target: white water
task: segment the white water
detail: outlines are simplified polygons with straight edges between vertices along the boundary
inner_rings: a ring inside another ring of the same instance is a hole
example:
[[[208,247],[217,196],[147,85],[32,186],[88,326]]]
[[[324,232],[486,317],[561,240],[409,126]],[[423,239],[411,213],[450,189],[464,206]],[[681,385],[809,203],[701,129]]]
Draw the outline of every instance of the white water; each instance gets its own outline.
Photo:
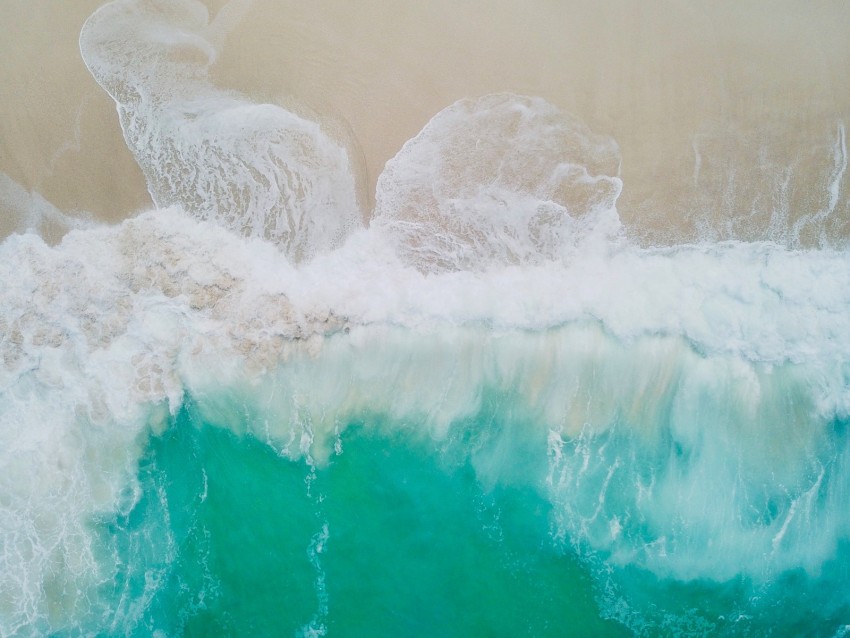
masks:
[[[217,56],[213,43],[221,38],[222,24],[209,24],[206,8],[198,3],[120,2],[105,4],[87,22],[80,37],[82,56],[93,75],[116,102],[126,142],[144,173],[152,199],[160,207],[178,204],[195,215],[251,236],[264,237],[282,246],[293,261],[311,258],[317,251],[339,246],[352,229],[363,224],[355,190],[353,171],[346,150],[322,131],[318,124],[272,104],[256,104],[235,92],[216,89],[208,78],[208,69]]]
[[[403,258],[425,272],[436,270],[478,270],[496,264],[532,264],[555,258],[595,226],[607,223],[606,232],[616,233],[620,224],[615,215],[603,214],[612,210],[621,190],[618,149],[612,140],[593,135],[583,124],[567,117],[542,99],[505,94],[459,101],[437,114],[417,137],[407,142],[395,158],[389,161],[377,182],[375,225],[387,228]]]

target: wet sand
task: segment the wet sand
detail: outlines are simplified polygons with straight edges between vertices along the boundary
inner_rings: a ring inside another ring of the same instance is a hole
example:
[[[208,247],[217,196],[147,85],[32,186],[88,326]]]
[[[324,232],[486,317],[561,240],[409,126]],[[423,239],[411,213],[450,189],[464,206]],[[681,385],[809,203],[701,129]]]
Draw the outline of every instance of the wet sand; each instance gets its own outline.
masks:
[[[0,171],[26,191],[38,193],[54,206],[67,213],[90,213],[104,221],[116,221],[151,205],[142,176],[123,140],[114,103],[89,74],[79,54],[78,35],[85,20],[101,3],[97,0],[74,0],[70,2],[53,2],[49,0],[1,0],[0,21],[3,25],[4,37],[0,39],[0,84],[5,88],[0,95]],[[9,213],[0,216],[0,236],[7,234],[14,224]]]
[[[504,91],[541,96],[585,122],[594,132],[612,136],[621,147],[624,189],[617,206],[625,222],[643,233],[663,232],[688,237],[700,232],[745,237],[768,224],[771,212],[784,207],[789,218],[827,206],[829,180],[835,176],[842,122],[850,116],[850,5],[834,0],[810,6],[788,0],[708,3],[623,0],[538,2],[530,6],[515,0],[414,3],[270,0],[237,3],[208,0],[213,17],[225,5],[231,12],[229,30],[212,75],[219,86],[244,92],[256,100],[299,104],[354,140],[370,196],[384,163],[438,111],[461,97]],[[26,191],[36,192],[64,212],[86,211],[110,223],[151,205],[141,173],[123,143],[114,105],[85,69],[77,45],[79,30],[99,1],[0,0],[0,15],[6,34],[0,41],[0,81],[6,89],[0,97],[0,170]],[[847,184],[839,179],[838,214],[847,217]],[[0,222],[0,236],[15,228],[9,204]]]

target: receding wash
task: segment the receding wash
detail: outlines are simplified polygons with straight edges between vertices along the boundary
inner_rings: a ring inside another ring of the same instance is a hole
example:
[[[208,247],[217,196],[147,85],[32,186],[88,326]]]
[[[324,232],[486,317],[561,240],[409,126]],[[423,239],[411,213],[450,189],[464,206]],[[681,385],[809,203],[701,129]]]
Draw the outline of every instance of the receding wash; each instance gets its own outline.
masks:
[[[688,177],[670,185],[626,165],[635,144],[571,114],[551,96],[527,95],[511,86],[449,99],[375,171],[377,152],[340,113],[229,84],[218,60],[234,53],[238,29],[269,6],[250,1],[114,0],[95,9],[78,33],[81,63],[118,110],[111,116],[144,180],[151,203],[108,224],[74,206],[59,207],[6,164],[0,166],[0,212],[11,220],[0,259],[0,637],[365,636],[850,636],[850,242],[845,112],[830,115],[818,136],[800,124],[796,141],[807,149],[796,156],[774,138],[743,153],[755,131],[694,132]],[[53,156],[50,171],[87,144],[80,110],[76,141]],[[652,218],[643,228],[636,200],[643,191]],[[556,11],[545,2],[528,11]]]

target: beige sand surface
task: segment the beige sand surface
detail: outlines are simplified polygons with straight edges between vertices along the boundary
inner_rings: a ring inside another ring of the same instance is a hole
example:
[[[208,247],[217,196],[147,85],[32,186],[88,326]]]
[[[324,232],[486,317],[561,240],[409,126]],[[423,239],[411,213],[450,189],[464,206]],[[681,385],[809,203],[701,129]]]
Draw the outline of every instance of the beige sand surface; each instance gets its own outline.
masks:
[[[439,110],[459,98],[504,90],[541,96],[586,122],[595,132],[613,136],[622,148],[624,189],[618,208],[628,224],[645,229],[676,227],[688,234],[707,214],[723,216],[745,236],[739,217],[762,227],[771,211],[784,206],[793,216],[825,207],[842,121],[850,116],[850,3],[836,0],[803,3],[792,0],[593,0],[537,0],[431,0],[427,2],[376,0],[241,0],[245,13],[228,35],[213,74],[218,86],[240,90],[258,101],[299,102],[350,131],[362,155],[370,193],[385,162]],[[115,220],[150,204],[142,177],[123,143],[113,104],[87,73],[78,51],[77,36],[84,20],[100,3],[96,0],[0,0],[4,37],[0,39],[0,171],[64,211],[90,211],[104,220]],[[847,207],[847,180],[841,180],[840,205]],[[227,2],[207,0],[212,16]]]
[[[0,87],[0,170],[26,191],[35,191],[64,212],[87,211],[104,220],[112,221],[151,205],[141,173],[123,142],[114,103],[94,81],[83,64],[78,50],[78,35],[84,20],[102,3],[97,0],[0,0]],[[13,222],[5,210],[0,210],[0,236],[5,236]]]

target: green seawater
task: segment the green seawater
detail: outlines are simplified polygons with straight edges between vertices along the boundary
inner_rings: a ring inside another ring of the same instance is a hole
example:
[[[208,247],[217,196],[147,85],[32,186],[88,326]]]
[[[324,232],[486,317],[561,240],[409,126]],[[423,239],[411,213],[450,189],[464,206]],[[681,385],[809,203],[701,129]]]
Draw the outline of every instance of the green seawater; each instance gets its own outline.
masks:
[[[130,511],[100,523],[100,540],[116,557],[116,577],[99,593],[114,602],[112,617],[99,620],[95,636],[758,636],[841,636],[848,611],[842,587],[850,582],[847,545],[816,575],[793,571],[757,585],[742,577],[723,582],[666,579],[556,538],[552,503],[543,496],[535,464],[522,459],[540,453],[530,441],[525,448],[519,435],[503,436],[511,420],[471,419],[439,445],[426,436],[409,436],[416,426],[390,427],[379,416],[341,426],[334,452],[326,462],[286,458],[269,442],[206,421],[190,399],[161,434],[150,437],[138,470],[140,493]],[[510,440],[516,469],[507,481],[486,481],[471,461],[503,445]],[[599,444],[602,451],[617,442],[610,439]]]
[[[111,523],[107,532],[117,540],[122,563],[112,596],[121,603],[112,630],[113,635],[236,636],[332,635],[337,636],[628,636],[622,625],[601,618],[590,575],[575,557],[549,543],[550,505],[529,487],[482,487],[468,464],[398,436],[390,437],[356,423],[345,429],[338,442],[342,450],[322,467],[281,457],[268,444],[202,422],[189,405],[162,436],[152,438],[139,471],[144,495],[129,515]]]

